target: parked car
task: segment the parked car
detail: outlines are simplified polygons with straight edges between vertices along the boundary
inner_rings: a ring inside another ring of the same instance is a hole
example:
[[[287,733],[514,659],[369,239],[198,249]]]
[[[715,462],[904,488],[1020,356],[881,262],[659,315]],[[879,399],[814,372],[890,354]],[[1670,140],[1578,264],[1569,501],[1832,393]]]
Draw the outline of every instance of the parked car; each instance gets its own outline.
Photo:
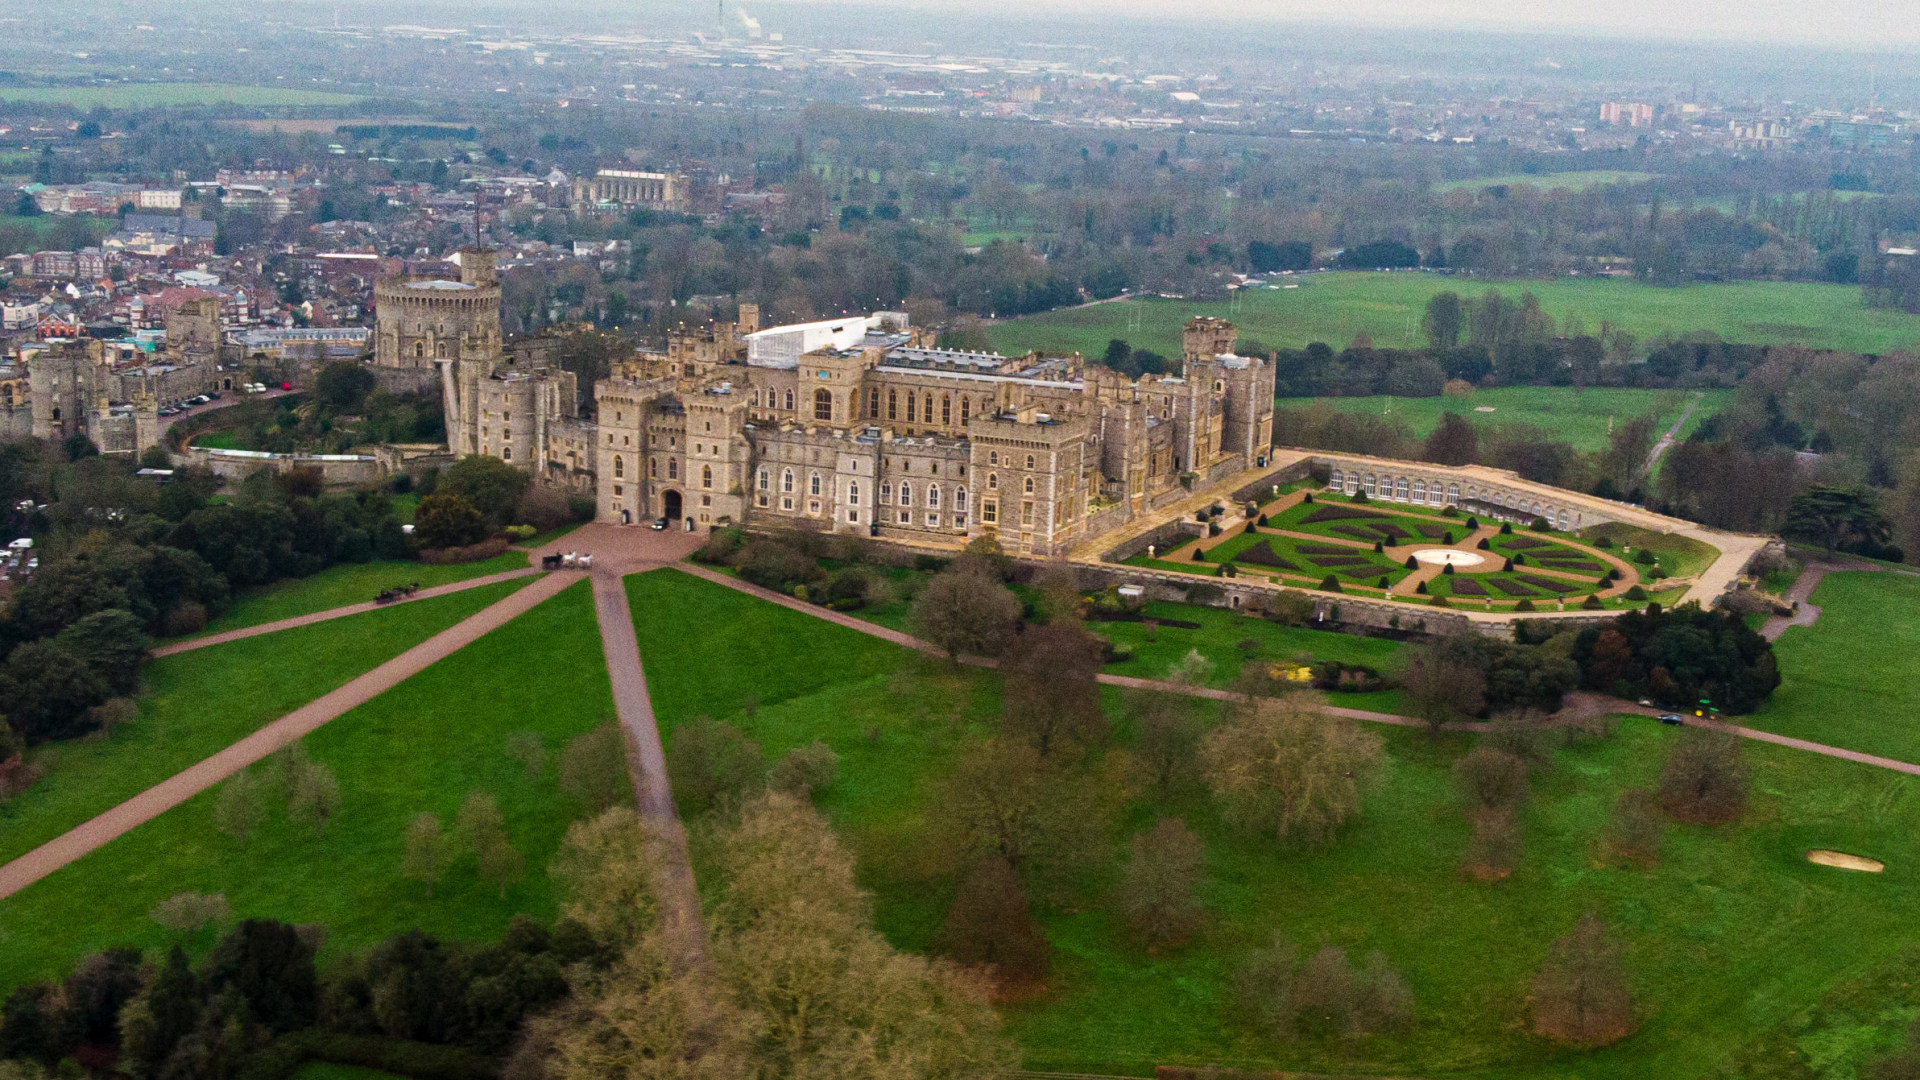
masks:
[[[650,526],[655,531],[665,531],[668,527],[668,518],[663,516],[655,519]]]
[[[1658,720],[1663,724],[1671,726],[1680,726],[1684,724],[1685,720],[1681,715],[1670,713],[1666,713],[1658,715]]]

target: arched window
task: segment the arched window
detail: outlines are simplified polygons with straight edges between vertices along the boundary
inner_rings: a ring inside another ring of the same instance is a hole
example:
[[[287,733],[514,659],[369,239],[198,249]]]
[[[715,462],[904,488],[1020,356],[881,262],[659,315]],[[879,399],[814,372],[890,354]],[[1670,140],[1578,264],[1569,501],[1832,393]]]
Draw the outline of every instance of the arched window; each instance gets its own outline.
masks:
[[[1447,485],[1446,494],[1446,502],[1450,505],[1457,505],[1460,500],[1460,486],[1456,483],[1451,483]]]
[[[952,402],[950,394],[943,394],[941,399],[940,422],[942,426],[950,426],[952,418]]]
[[[905,418],[906,422],[911,423],[915,422],[917,414],[916,409],[916,396],[913,392],[909,391],[906,397],[906,413]]]
[[[757,479],[757,483],[759,490],[766,491],[770,489],[770,472],[767,468],[763,467],[758,470]]]
[[[822,421],[831,421],[833,417],[833,403],[831,391],[823,388],[815,390],[814,399],[814,419]]]
[[[512,460],[512,450],[510,446],[503,446],[502,455],[502,460]]]
[[[1035,468],[1035,456],[1030,454],[1026,456],[1025,463],[1026,469],[1031,470]]]
[[[1364,490],[1370,497],[1379,493],[1376,490],[1376,475],[1369,473],[1364,477]]]
[[[1424,480],[1415,480],[1412,487],[1413,493],[1413,501],[1418,502],[1424,502],[1426,497],[1426,484]]]
[[[424,342],[417,341],[414,346],[414,357],[425,357],[425,347]]]
[[[960,422],[962,426],[966,426],[970,422],[971,406],[971,400],[964,397],[961,398],[961,409]]]
[[[658,459],[649,459],[649,476],[658,478]]]
[[[872,419],[879,419],[879,393],[877,388],[869,388],[867,392],[867,418]]]
[[[1029,476],[1024,479],[1024,492],[1031,495],[1035,490],[1033,477]]]
[[[702,488],[711,488],[713,475],[711,467],[702,465]]]
[[[847,500],[849,506],[857,506],[859,503],[859,485],[857,481],[849,481]]]
[[[889,387],[887,394],[887,420],[894,420],[898,418],[897,411],[897,391]]]
[[[927,493],[927,507],[937,509],[940,505],[940,491],[937,484],[930,484]]]
[[[1329,487],[1334,490],[1342,490],[1344,483],[1344,476],[1342,470],[1334,469],[1330,474]]]
[[[965,487],[957,488],[954,497],[953,506],[956,511],[964,512],[967,508],[967,495]],[[963,402],[967,399],[962,398]]]
[[[987,485],[990,490],[997,489],[998,485],[997,480],[997,473],[990,473],[988,476],[988,483]]]
[[[998,465],[999,463],[997,451],[989,451],[989,465]]]
[[[809,493],[816,496],[821,494],[822,490],[821,481],[821,477],[818,472],[810,473],[809,489]]]
[[[791,493],[794,491],[795,479],[792,469],[788,468],[783,470],[781,491],[784,493]]]
[[[624,478],[625,473],[624,466],[624,458],[617,454],[614,459],[614,478]]]
[[[445,340],[436,341],[436,357],[444,359],[449,357],[448,344]]]
[[[756,388],[751,391],[751,403],[754,407],[758,407],[760,404],[760,391]]]
[[[1406,501],[1408,494],[1408,480],[1404,477],[1398,477],[1395,482],[1394,493],[1393,498],[1397,501]]]
[[[898,501],[901,506],[910,506],[912,503],[912,495],[911,484],[903,482],[899,487]]]
[[[668,461],[668,479],[678,479],[679,473],[677,459],[671,457]]]
[[[794,408],[794,392],[791,390],[786,390],[784,396],[784,409],[791,412]]]

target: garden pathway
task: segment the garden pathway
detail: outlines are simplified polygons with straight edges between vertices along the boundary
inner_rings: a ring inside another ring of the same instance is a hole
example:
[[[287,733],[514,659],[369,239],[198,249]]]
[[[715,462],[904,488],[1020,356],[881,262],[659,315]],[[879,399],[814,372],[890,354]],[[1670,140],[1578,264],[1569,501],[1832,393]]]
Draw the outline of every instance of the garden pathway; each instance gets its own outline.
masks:
[[[0,899],[12,894],[226,779],[456,652],[583,578],[573,571],[550,574],[338,688],[268,724],[252,734],[0,867]]]
[[[532,567],[498,573],[422,589],[406,599],[385,604],[370,601],[256,625],[156,647],[152,651],[152,656],[158,658],[261,635],[308,625],[490,585],[534,575],[542,572]]]
[[[682,563],[672,568],[821,619],[934,656],[946,655],[934,645],[903,633],[780,594],[700,566]],[[1688,725],[1725,731],[1749,739],[1920,777],[1920,765],[1825,745],[1723,722],[1689,718]],[[1237,696],[1225,690],[1102,673],[1096,677],[1101,684],[1227,701]],[[1321,713],[1362,721],[1406,727],[1427,727],[1422,719],[1322,704]],[[1613,699],[1604,699],[1605,712],[1653,717],[1664,711]],[[1443,724],[1444,730],[1482,732],[1492,728],[1489,722],[1469,721]],[[991,658],[961,657],[961,662],[971,666],[992,667],[997,665]]]

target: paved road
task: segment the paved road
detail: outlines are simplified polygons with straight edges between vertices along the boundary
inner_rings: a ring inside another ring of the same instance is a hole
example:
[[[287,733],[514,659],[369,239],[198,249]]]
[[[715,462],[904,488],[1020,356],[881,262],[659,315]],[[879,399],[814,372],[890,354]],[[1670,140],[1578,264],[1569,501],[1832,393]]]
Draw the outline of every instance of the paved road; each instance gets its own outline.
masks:
[[[682,963],[698,963],[705,957],[705,937],[698,894],[691,867],[684,829],[677,817],[656,717],[652,710],[623,579],[618,568],[596,569],[592,576],[595,609],[618,718],[624,732],[637,803],[649,836],[649,850],[662,917],[663,932]]]
[[[224,632],[161,646],[152,650],[152,655],[158,658],[247,638],[391,607],[404,603],[441,596],[539,574],[540,569],[524,568],[422,589],[406,600],[385,604],[366,602]]]
[[[932,655],[944,656],[943,652],[931,644],[902,633],[779,594],[694,564],[679,564],[675,569],[837,624]],[[1689,725],[1726,731],[1749,739],[1920,777],[1920,765],[1785,736],[1723,722],[1689,719]],[[1102,673],[1097,678],[1102,684],[1180,694],[1216,700],[1231,700],[1236,696],[1229,691]],[[1325,705],[1320,710],[1326,714],[1372,723],[1406,727],[1427,727],[1424,719]],[[1607,712],[1653,717],[1662,711],[1608,698],[1603,702]],[[1479,732],[1491,729],[1491,723],[1471,721],[1444,724],[1445,730]],[[993,667],[996,661],[977,657],[962,657],[961,662],[974,666]]]
[[[1651,451],[1647,460],[1639,472],[1642,477],[1651,476],[1657,466],[1659,460],[1677,439],[1679,433],[1691,415],[1703,401],[1703,394],[1695,392],[1680,417],[1658,441]]]
[[[0,898],[7,897],[268,756],[452,654],[583,578],[582,574],[567,572],[550,574],[316,700],[268,724],[243,739],[0,867]]]

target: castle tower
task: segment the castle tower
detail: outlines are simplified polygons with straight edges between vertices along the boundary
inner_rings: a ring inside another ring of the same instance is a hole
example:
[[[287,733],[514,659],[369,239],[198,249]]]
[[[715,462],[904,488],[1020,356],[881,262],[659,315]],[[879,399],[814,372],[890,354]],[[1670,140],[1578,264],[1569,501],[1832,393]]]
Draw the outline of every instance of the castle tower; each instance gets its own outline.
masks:
[[[496,252],[492,249],[474,247],[463,249],[460,253],[461,281],[478,288],[493,287],[497,285]]]
[[[1232,353],[1237,339],[1237,331],[1233,323],[1226,320],[1212,317],[1195,317],[1188,322],[1183,331],[1183,358],[1189,362]]]

